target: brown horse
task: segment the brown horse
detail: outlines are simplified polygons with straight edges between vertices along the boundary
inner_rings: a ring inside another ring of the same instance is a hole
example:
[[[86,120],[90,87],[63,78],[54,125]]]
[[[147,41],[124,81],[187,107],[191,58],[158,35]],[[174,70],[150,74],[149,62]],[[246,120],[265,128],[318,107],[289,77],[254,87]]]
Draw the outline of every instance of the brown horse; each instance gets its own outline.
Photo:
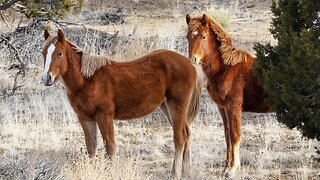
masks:
[[[265,105],[266,94],[252,71],[252,66],[254,62],[253,56],[247,52],[234,46],[230,36],[215,19],[206,14],[201,17],[196,17],[192,18],[187,13],[186,20],[188,27],[188,32],[187,37],[189,44],[189,57],[193,60],[202,65],[202,68],[207,78],[207,89],[212,99],[217,105],[224,123],[226,144],[227,148],[226,163],[224,171],[226,177],[233,176],[240,167],[239,149],[241,138],[241,121],[242,111],[257,112],[270,112],[271,108]]]
[[[199,103],[200,94],[199,87],[197,84],[198,78],[196,70],[189,59],[175,52],[166,50],[158,50],[136,60],[122,63],[113,61],[108,58],[87,53],[82,50],[66,39],[63,32],[59,29],[57,35],[50,35],[46,29],[44,33],[45,41],[43,45],[44,66],[44,70],[41,77],[43,83],[47,86],[52,85],[57,79],[62,78],[65,86],[67,95],[71,105],[76,113],[85,134],[85,140],[89,157],[95,157],[97,126],[98,126],[102,135],[107,154],[111,159],[115,154],[115,149],[114,126],[113,119],[125,120],[142,117],[152,112],[160,106],[168,119],[172,125],[175,149],[175,154],[173,168],[173,174],[175,179],[179,179],[183,170],[183,176],[189,176],[190,160],[189,152],[190,140],[190,131],[188,125],[192,122],[196,115]]]

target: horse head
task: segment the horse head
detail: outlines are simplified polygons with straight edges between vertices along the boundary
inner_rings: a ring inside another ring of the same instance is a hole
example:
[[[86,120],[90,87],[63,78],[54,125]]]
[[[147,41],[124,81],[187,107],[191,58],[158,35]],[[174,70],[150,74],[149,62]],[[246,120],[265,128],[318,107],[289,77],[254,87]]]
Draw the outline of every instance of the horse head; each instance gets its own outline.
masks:
[[[213,49],[213,46],[216,41],[216,35],[212,30],[210,25],[210,21],[209,16],[205,14],[204,13],[202,17],[196,17],[192,18],[188,13],[186,16],[186,20],[188,27],[187,38],[189,46],[189,58],[197,63],[202,63],[202,62],[209,54]]]
[[[50,86],[57,80],[62,76],[64,75],[67,69],[67,50],[66,45],[67,43],[63,32],[62,32],[59,28],[56,36],[52,35],[51,36],[47,29],[46,31],[45,29],[44,34],[45,41],[43,45],[43,49],[42,53],[44,58],[44,67],[43,72],[41,76],[41,80],[44,85],[46,86]]]

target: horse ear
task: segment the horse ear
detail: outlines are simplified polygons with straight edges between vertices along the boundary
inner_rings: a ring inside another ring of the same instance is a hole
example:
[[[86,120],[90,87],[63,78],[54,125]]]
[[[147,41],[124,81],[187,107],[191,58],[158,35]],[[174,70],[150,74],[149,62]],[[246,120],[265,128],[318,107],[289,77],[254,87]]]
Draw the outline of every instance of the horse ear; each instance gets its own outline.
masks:
[[[189,25],[191,18],[191,17],[188,13],[186,16],[186,21],[187,25]]]
[[[64,44],[65,38],[64,34],[61,29],[58,29],[57,37],[58,41],[63,42]]]
[[[44,35],[45,41],[50,35],[50,34],[48,30],[46,29],[45,28]]]
[[[203,14],[202,19],[201,17],[201,22],[203,26],[206,26],[209,21],[209,18],[207,14]]]

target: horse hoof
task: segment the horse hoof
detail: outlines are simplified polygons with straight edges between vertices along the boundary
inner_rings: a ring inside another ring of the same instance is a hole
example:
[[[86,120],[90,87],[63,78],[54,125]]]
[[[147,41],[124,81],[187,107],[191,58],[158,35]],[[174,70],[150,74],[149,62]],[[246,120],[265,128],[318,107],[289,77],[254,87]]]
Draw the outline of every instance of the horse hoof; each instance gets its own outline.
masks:
[[[230,176],[230,172],[229,174],[228,172],[224,174],[225,179],[226,178],[230,178],[231,174]]]
[[[226,172],[225,174],[224,172],[224,178],[227,179],[233,179],[234,176],[235,175],[230,172]]]
[[[191,179],[191,177],[190,173],[186,173],[188,174],[182,174],[182,179],[186,179],[187,180]]]

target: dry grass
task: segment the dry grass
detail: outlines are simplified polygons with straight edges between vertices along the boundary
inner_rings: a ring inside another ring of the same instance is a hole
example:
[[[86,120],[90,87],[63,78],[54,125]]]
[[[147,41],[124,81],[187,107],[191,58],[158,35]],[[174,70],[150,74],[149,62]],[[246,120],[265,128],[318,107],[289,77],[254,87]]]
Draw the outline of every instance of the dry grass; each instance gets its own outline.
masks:
[[[19,84],[23,85],[14,96],[1,95],[0,103],[0,179],[153,179],[169,179],[173,158],[174,149],[172,139],[172,130],[159,110],[144,118],[133,121],[116,121],[115,128],[117,147],[117,154],[115,162],[111,162],[104,157],[104,152],[101,136],[98,136],[98,155],[94,160],[87,159],[83,132],[72,109],[69,105],[61,83],[49,88],[44,87],[37,81],[42,68],[41,42],[42,44],[41,27],[37,27],[25,34],[13,35],[11,42],[15,45],[20,47],[20,54],[24,60],[29,61],[26,76],[20,78]],[[317,152],[320,148],[319,141],[304,139],[297,130],[290,130],[282,124],[278,123],[274,114],[244,114],[242,131],[243,139],[240,151],[242,168],[236,179],[320,179],[320,156]],[[129,60],[143,55],[153,50],[162,48],[178,50],[181,54],[186,54],[185,26],[184,17],[174,18],[145,19],[142,11],[139,17],[130,16],[125,24],[102,27],[97,25],[89,26],[102,31],[85,31],[80,27],[73,27],[69,30],[65,29],[67,37],[89,51],[108,55],[117,60]],[[205,92],[202,98],[201,113],[191,128],[192,137],[191,141],[192,179],[219,179],[223,169],[226,149],[222,121],[216,107]],[[262,35],[254,39],[267,42],[267,28],[254,32],[254,28],[267,26],[248,22],[233,22],[228,20],[231,34],[235,37],[236,43],[250,49],[254,38],[246,35],[257,33]],[[7,67],[15,61],[5,46],[0,46],[0,74],[1,92],[7,91],[12,85],[12,79],[16,70],[7,71]],[[182,8],[185,1],[170,1],[177,8]],[[148,23],[141,27],[134,25],[144,20]],[[24,43],[28,38],[32,38],[32,42]],[[261,12],[261,17],[269,14]],[[110,34],[102,34],[104,30]],[[118,31],[117,37],[112,36]],[[129,3],[126,0],[120,3]],[[233,13],[232,18],[236,19]]]
[[[99,135],[97,158],[91,160],[86,157],[83,133],[79,124],[68,103],[61,87],[54,87],[27,97],[14,96],[1,101],[0,106],[2,107],[0,137],[1,141],[0,150],[1,155],[0,172],[0,179],[22,178],[29,179],[39,178],[44,179],[144,179],[168,179],[174,152],[172,138],[172,131],[165,119],[158,111],[140,120],[128,122],[122,121],[116,121],[117,160],[113,163],[104,158],[104,151],[101,138]],[[318,171],[319,165],[319,156],[316,152],[316,148],[319,148],[319,141],[303,139],[297,130],[289,130],[283,125],[278,123],[272,114],[267,115],[245,114],[243,124],[243,142],[241,148],[242,169],[239,174],[240,179],[317,179],[320,175]],[[215,106],[210,102],[208,95],[203,95],[201,114],[198,120],[191,126],[192,136],[192,179],[214,179],[220,177],[224,162],[225,154],[225,147],[222,123]]]

